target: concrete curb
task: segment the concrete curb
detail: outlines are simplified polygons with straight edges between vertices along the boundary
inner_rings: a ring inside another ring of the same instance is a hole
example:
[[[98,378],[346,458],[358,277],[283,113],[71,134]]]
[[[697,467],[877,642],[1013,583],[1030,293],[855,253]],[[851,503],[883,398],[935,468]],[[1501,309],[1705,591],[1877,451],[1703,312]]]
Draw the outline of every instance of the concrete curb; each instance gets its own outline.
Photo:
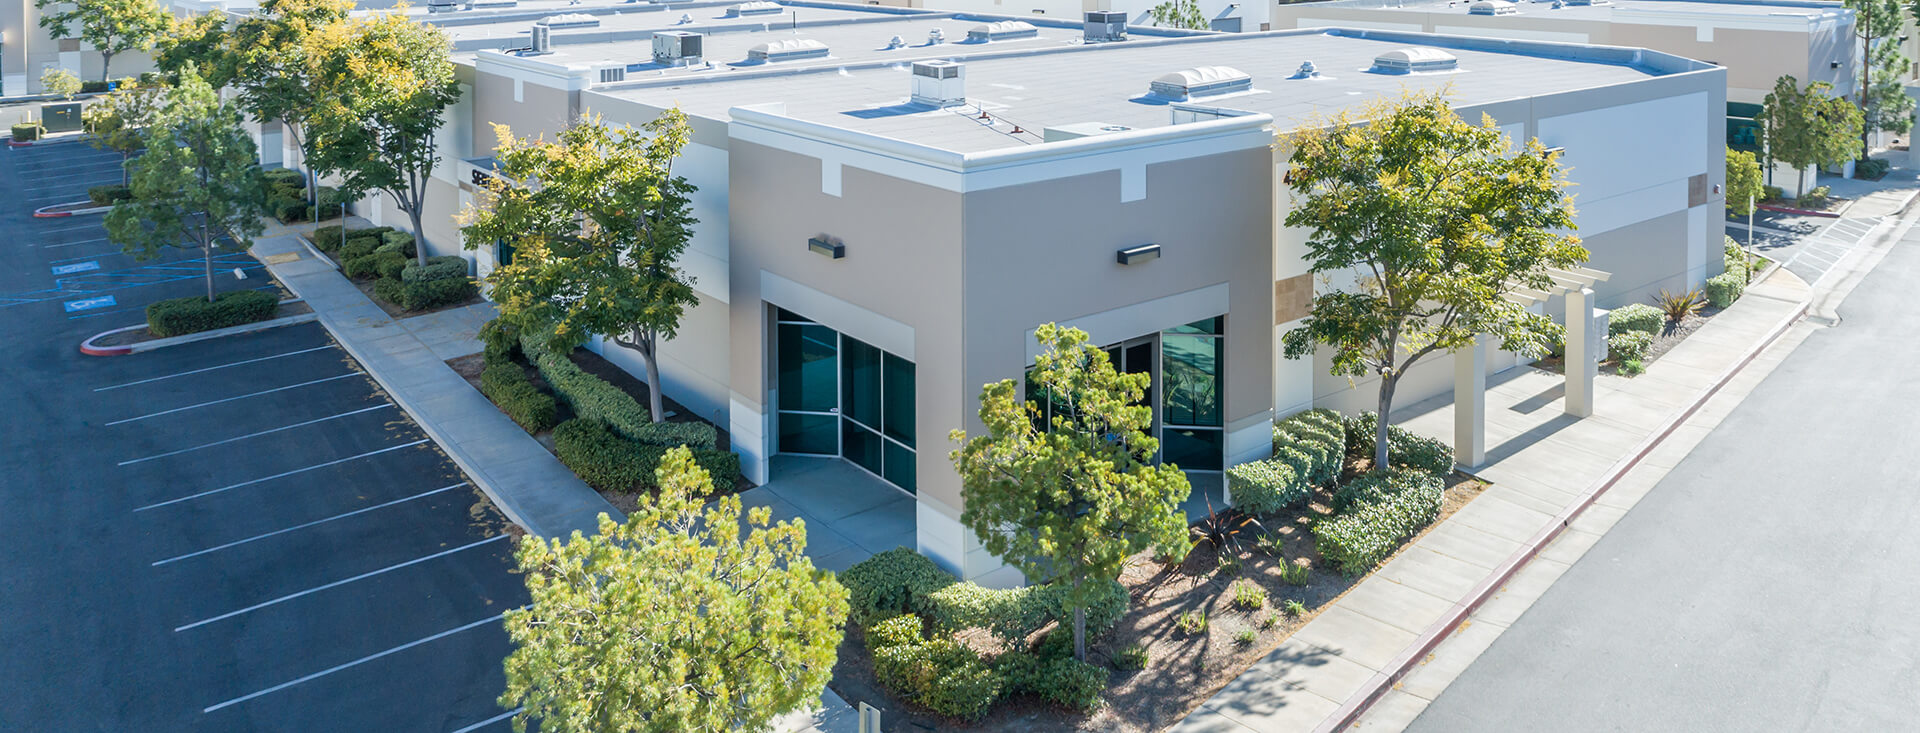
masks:
[[[113,209],[112,205],[100,206],[56,212],[47,210],[58,207],[91,202],[91,200],[53,204],[35,210],[32,215],[36,218],[57,218],[105,213]]]
[[[1393,659],[1384,670],[1377,672],[1335,711],[1314,728],[1315,733],[1333,733],[1352,725],[1382,696],[1456,630],[1468,617],[1506,584],[1593,503],[1641,461],[1807,313],[1811,298],[1800,303],[1738,360],[1722,372],[1687,405],[1615,463],[1580,495],[1577,501],[1559,513],[1492,572]]]
[[[243,334],[314,321],[319,317],[314,311],[269,320],[178,336],[151,340],[123,346],[94,346],[93,342],[107,336],[146,328],[145,323],[109,330],[90,337],[80,345],[80,352],[93,356],[120,356],[140,353],[217,338]],[[296,298],[281,301],[281,306],[302,301]]]
[[[55,138],[41,138],[30,141],[13,141],[9,136],[7,145],[12,148],[21,148],[42,145],[63,144],[81,141],[86,135],[74,135]]]
[[[1755,208],[1762,210],[1806,216],[1829,218],[1841,218],[1841,212],[1829,212],[1766,204],[1756,204]]]
[[[310,254],[311,254],[319,261],[327,265],[334,270],[340,270],[340,266],[324,253],[304,234],[295,234],[296,237]]]

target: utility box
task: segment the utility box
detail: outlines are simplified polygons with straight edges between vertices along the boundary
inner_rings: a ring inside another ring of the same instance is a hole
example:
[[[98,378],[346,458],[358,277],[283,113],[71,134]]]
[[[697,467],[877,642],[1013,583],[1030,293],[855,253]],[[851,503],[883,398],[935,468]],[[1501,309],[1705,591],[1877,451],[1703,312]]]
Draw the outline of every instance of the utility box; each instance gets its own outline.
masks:
[[[69,102],[68,103],[48,104],[42,107],[42,123],[48,133],[67,132],[80,130],[83,126],[82,111],[82,102]]]
[[[1604,362],[1609,356],[1610,315],[1611,311],[1607,309],[1594,308],[1588,339],[1590,351],[1596,363]]]

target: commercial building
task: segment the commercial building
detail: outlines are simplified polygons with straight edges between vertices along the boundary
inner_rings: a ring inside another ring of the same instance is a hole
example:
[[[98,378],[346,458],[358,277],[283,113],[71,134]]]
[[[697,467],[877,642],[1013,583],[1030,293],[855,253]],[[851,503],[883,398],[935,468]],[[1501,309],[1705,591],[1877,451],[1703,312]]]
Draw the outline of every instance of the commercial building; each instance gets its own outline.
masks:
[[[1190,471],[1197,495],[1220,499],[1223,467],[1269,455],[1272,418],[1316,405],[1356,410],[1371,404],[1369,385],[1326,376],[1325,361],[1280,359],[1277,338],[1304,316],[1317,284],[1303,259],[1305,233],[1281,226],[1291,198],[1284,185],[1286,133],[1335,112],[1409,90],[1447,89],[1463,116],[1491,115],[1507,134],[1565,150],[1593,267],[1613,274],[1593,295],[1601,308],[1636,301],[1661,288],[1691,288],[1718,272],[1726,71],[1718,66],[1643,50],[1362,30],[1179,35],[1111,25],[808,3],[733,5],[544,6],[422,15],[454,35],[464,96],[439,140],[446,160],[430,194],[425,241],[435,253],[467,252],[481,274],[506,254],[492,242],[463,251],[454,217],[492,170],[493,123],[548,137],[583,114],[636,126],[675,106],[690,116],[693,138],[675,169],[696,185],[696,237],[683,261],[701,298],[662,352],[664,392],[726,430],[753,481],[775,480],[776,453],[837,456],[871,474],[857,490],[910,493],[918,549],[970,579],[1019,582],[957,523],[963,501],[947,431],[981,432],[976,403],[982,384],[1020,377],[1035,355],[1034,327],[1052,321],[1086,329],[1127,371],[1148,372],[1163,457]],[[1445,391],[1453,370],[1443,357],[1407,378],[1403,401]],[[405,219],[386,201],[363,201],[362,212],[392,225]],[[638,355],[603,341],[592,347],[639,374]],[[1494,355],[1489,372],[1515,365],[1512,355]]]
[[[1322,2],[1276,3],[1270,12],[1273,29],[1340,27],[1422,32],[1504,39],[1647,48],[1726,67],[1728,100],[1732,103],[1759,104],[1781,75],[1833,84],[1835,96],[1851,95],[1855,76],[1854,13],[1839,2],[1820,0],[1419,0],[1330,0]]]
[[[994,13],[1016,16],[1039,16],[1070,20],[1091,12],[1117,13],[1131,24],[1142,26],[1157,25],[1152,18],[1152,10],[1165,0],[865,0],[866,4],[965,12]],[[1268,18],[1271,5],[1265,2],[1235,2],[1231,0],[1195,0],[1195,5],[1208,30],[1223,32],[1265,31],[1269,29]]]

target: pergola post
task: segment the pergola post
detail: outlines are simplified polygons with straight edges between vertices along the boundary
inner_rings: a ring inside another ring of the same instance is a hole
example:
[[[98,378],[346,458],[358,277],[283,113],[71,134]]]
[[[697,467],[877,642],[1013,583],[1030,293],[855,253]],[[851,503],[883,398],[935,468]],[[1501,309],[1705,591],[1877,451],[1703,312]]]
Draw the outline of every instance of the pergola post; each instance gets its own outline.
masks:
[[[1593,414],[1593,395],[1598,366],[1595,355],[1591,353],[1591,331],[1593,320],[1591,303],[1593,291],[1585,286],[1567,289],[1566,299],[1565,352],[1565,415],[1584,418]]]
[[[1455,380],[1454,385],[1454,449],[1457,464],[1472,469],[1485,462],[1486,450],[1486,374],[1487,340],[1486,336],[1477,336],[1472,345],[1454,353]]]

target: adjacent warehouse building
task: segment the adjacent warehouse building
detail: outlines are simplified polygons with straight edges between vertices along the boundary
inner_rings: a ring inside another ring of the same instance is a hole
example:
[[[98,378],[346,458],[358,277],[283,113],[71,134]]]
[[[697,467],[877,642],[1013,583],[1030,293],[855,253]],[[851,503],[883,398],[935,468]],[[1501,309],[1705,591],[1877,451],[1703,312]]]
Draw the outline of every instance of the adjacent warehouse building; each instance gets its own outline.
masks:
[[[1728,99],[1732,103],[1759,104],[1781,75],[1833,84],[1835,96],[1852,95],[1855,73],[1854,13],[1839,2],[1818,0],[1393,0],[1330,0],[1323,2],[1277,3],[1271,11],[1272,28],[1346,27],[1433,33],[1506,39],[1647,48],[1726,67]]]
[[[1407,90],[1447,88],[1464,116],[1491,115],[1507,134],[1565,149],[1593,267],[1613,273],[1595,295],[1601,308],[1639,300],[1654,289],[1694,287],[1718,272],[1726,71],[1710,64],[1640,50],[1358,29],[1170,36],[1106,25],[807,4],[803,4],[584,7],[514,18],[492,10],[452,24],[465,94],[446,131],[425,239],[436,253],[463,251],[453,216],[490,172],[494,122],[522,135],[551,134],[583,114],[636,126],[675,106],[690,115],[694,138],[676,168],[698,186],[696,237],[684,261],[701,299],[662,354],[665,393],[727,430],[752,479],[767,481],[780,453],[836,456],[871,473],[861,488],[909,494],[918,549],[969,578],[1018,583],[960,527],[960,480],[947,459],[949,429],[982,430],[975,414],[981,384],[1020,376],[1035,355],[1033,328],[1050,320],[1086,329],[1128,371],[1148,372],[1163,457],[1190,471],[1197,491],[1218,498],[1223,467],[1269,455],[1272,418],[1318,404],[1353,410],[1369,402],[1368,385],[1325,376],[1325,364],[1279,358],[1277,337],[1304,317],[1316,283],[1303,260],[1305,232],[1286,230],[1285,133],[1322,116]],[[1406,402],[1443,391],[1451,367],[1439,359],[1400,390]],[[470,254],[482,274],[504,254],[490,242]],[[638,374],[638,357],[604,342],[594,347]],[[392,224],[403,220],[389,203],[368,201],[362,210]],[[1662,135],[1621,135],[1653,125]]]

